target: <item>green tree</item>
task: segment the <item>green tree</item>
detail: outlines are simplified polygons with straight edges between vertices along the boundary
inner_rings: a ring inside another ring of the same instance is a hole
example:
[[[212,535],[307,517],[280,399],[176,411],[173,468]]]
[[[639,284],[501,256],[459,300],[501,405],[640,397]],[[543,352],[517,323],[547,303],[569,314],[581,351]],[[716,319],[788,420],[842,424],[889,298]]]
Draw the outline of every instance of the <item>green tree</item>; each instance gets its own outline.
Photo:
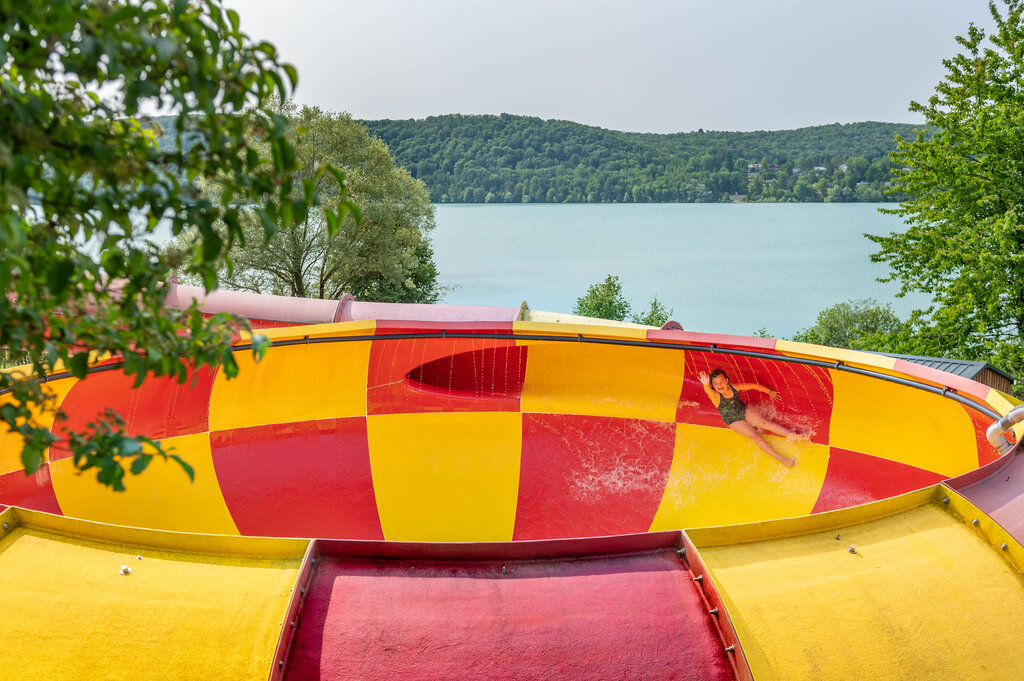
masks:
[[[433,249],[429,242],[422,241],[413,253],[415,260],[410,263],[409,275],[403,282],[372,275],[355,276],[350,283],[349,290],[357,299],[374,301],[431,304],[438,303],[452,287],[441,286],[438,282],[438,272],[433,260]]]
[[[239,30],[239,16],[216,0],[162,0],[130,1],[56,0],[49,2],[4,3],[0,9],[0,288],[0,341],[11,357],[26,357],[31,364],[0,375],[0,419],[23,440],[21,459],[27,474],[39,469],[46,448],[59,439],[37,416],[55,405],[41,379],[61,366],[80,379],[86,375],[91,357],[110,352],[139,384],[150,375],[166,375],[185,382],[196,365],[220,365],[229,378],[238,371],[228,340],[240,321],[221,315],[206,320],[196,308],[177,314],[163,309],[164,283],[174,267],[182,266],[212,289],[217,283],[217,265],[242,237],[241,206],[260,204],[267,235],[301,220],[318,200],[316,183],[323,174],[341,175],[326,163],[310,176],[294,178],[297,165],[286,118],[261,108],[274,97],[286,98],[297,80],[294,68],[279,61],[272,44],[255,42]],[[64,435],[78,469],[96,469],[99,481],[121,490],[127,469],[139,474],[155,455],[172,455],[144,437],[128,436],[116,414],[98,414],[92,430]],[[141,107],[160,107],[177,115],[174,148],[161,148],[138,115]],[[200,236],[191,248],[171,254],[162,252],[147,239],[161,220],[168,222],[174,235],[193,225]],[[214,201],[199,195],[197,184],[216,177],[224,191]],[[327,221],[337,225],[351,206],[338,200]],[[257,336],[255,349],[265,348]]]
[[[854,190],[847,187],[837,186],[832,186],[827,192],[825,198],[825,202],[853,202],[855,195]]]
[[[341,196],[336,178],[321,174],[315,185],[324,207],[309,211],[293,229],[277,231],[269,240],[264,238],[264,224],[257,205],[244,211],[241,218],[243,238],[230,250],[230,262],[224,262],[217,271],[224,288],[328,299],[350,292],[358,298],[394,302],[436,302],[442,292],[438,285],[428,234],[434,227],[434,208],[424,184],[397,165],[386,145],[346,114],[325,112],[315,106],[298,109],[290,104],[281,108],[293,125],[288,137],[294,147],[300,176],[312,176],[316,167],[325,162],[345,171],[345,199],[359,208],[360,220],[349,214],[339,225],[328,225],[327,217]],[[189,229],[168,246],[172,250],[190,246],[200,236],[197,230]],[[210,183],[206,194],[219,195],[219,184]]]
[[[622,294],[622,285],[618,276],[608,275],[603,281],[589,286],[585,295],[577,299],[573,310],[573,314],[602,319],[624,321],[628,318],[634,323],[660,327],[668,321],[673,311],[665,306],[657,297],[653,298],[645,311],[641,313],[632,313],[632,307]]]
[[[854,181],[861,181],[864,177],[870,165],[870,161],[866,158],[862,156],[856,156],[848,160],[848,166],[850,175]]]
[[[838,303],[820,312],[812,326],[799,332],[793,337],[795,341],[833,347],[863,350],[887,350],[892,341],[890,337],[903,331],[904,325],[888,304],[880,306],[875,299],[865,299]]]
[[[653,298],[648,307],[643,313],[632,315],[631,320],[635,323],[651,326],[660,327],[668,322],[673,312],[672,308],[667,308],[657,297]]]
[[[1020,172],[1024,165],[1024,30],[1021,0],[1004,0],[1005,12],[989,2],[996,29],[986,42],[985,32],[973,24],[957,40],[963,51],[945,62],[946,74],[926,104],[912,102],[910,108],[938,130],[929,138],[920,133],[913,139],[897,138],[892,189],[910,197],[897,208],[884,211],[902,217],[909,226],[905,232],[870,237],[881,248],[871,259],[888,264],[891,278],[900,282],[903,292],[920,291],[931,295],[935,305],[912,316],[915,333],[906,339],[920,352],[989,361],[1024,376],[1024,190]]]
[[[585,295],[577,299],[576,303],[573,309],[573,314],[610,320],[623,321],[630,314],[631,306],[622,294],[622,286],[619,277],[614,275],[608,275],[602,282],[589,286]]]
[[[810,181],[805,177],[800,177],[794,185],[793,192],[797,200],[804,202],[808,202],[814,200],[820,200]]]

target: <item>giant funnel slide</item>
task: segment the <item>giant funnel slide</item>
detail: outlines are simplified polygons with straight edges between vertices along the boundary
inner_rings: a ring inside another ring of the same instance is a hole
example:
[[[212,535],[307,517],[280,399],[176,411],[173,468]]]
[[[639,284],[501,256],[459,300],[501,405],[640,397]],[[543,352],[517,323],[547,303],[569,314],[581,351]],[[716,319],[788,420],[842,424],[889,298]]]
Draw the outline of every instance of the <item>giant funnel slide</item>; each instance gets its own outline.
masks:
[[[199,368],[184,385],[155,378],[134,389],[115,359],[97,361],[83,381],[58,372],[45,383],[64,416],[40,415],[57,433],[84,428],[110,407],[123,416],[130,431],[157,438],[196,468],[193,483],[176,464],[157,460],[119,494],[74,469],[68,450],[56,443],[38,473],[23,474],[16,436],[0,435],[0,503],[7,505],[0,532],[0,603],[4,603],[0,678],[475,679],[800,679],[1015,678],[1024,672],[1024,584],[1021,580],[1024,476],[1008,441],[985,432],[1017,402],[980,384],[889,357],[772,340],[639,328],[515,321],[506,309],[444,310],[433,321],[420,305],[415,319],[363,319],[299,326],[262,324],[273,345],[257,365],[245,336],[235,343],[239,377]],[[787,468],[726,424],[698,379],[719,368],[735,383],[771,387],[780,400],[750,387],[740,395],[765,418],[796,434],[788,438],[765,433],[768,444],[797,464]]]

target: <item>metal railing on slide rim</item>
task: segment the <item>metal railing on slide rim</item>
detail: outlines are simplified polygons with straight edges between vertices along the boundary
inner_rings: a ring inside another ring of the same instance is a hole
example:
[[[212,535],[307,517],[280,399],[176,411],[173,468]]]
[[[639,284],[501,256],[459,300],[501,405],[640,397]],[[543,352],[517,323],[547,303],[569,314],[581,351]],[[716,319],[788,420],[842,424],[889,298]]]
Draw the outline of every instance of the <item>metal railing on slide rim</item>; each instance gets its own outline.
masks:
[[[941,387],[848,364],[839,360],[831,361],[801,357],[795,357],[751,350],[719,346],[713,343],[704,345],[632,339],[593,337],[577,334],[573,336],[480,332],[459,332],[453,333],[442,330],[435,332],[398,333],[394,334],[305,337],[274,341],[270,348],[310,344],[420,339],[481,339],[581,343],[654,348],[681,351],[697,351],[764,359],[780,362],[832,369],[869,377],[921,390],[956,401],[996,420],[1002,419],[1003,415],[992,408],[960,393],[950,386]],[[88,368],[88,373],[97,373],[122,367],[122,361]],[[70,377],[71,373],[66,371],[45,376],[42,381],[55,380]],[[252,343],[242,343],[231,347],[234,352],[252,349]],[[0,390],[0,395],[10,392],[11,388]]]

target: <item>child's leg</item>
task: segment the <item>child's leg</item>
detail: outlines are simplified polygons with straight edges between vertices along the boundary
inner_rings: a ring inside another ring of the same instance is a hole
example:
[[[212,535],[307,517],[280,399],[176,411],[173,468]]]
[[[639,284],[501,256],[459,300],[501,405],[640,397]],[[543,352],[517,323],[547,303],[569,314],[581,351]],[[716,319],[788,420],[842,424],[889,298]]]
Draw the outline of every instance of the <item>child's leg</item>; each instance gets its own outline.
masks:
[[[729,425],[730,429],[753,440],[758,447],[788,467],[793,467],[796,463],[796,461],[777,452],[761,435],[755,427],[745,421],[738,421]]]
[[[762,415],[753,406],[747,406],[746,413],[746,420],[755,427],[792,439],[797,437],[796,433],[778,424],[771,422]]]

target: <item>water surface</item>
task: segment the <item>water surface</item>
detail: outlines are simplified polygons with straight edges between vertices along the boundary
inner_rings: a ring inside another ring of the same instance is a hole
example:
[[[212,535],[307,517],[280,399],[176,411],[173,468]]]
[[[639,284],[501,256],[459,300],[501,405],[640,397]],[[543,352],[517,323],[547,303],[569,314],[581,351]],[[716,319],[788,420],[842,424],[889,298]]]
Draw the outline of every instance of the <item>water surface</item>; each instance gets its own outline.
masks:
[[[442,284],[456,287],[443,302],[457,304],[517,306],[525,299],[533,309],[569,312],[588,286],[613,273],[621,278],[625,295],[635,309],[645,308],[654,295],[674,311],[672,317],[689,330],[749,335],[762,326],[775,336],[788,336],[814,323],[817,312],[840,301],[868,298],[890,303],[902,317],[927,303],[923,296],[894,299],[898,286],[875,281],[887,274],[887,268],[868,259],[877,249],[863,233],[884,234],[905,229],[900,219],[879,213],[875,204],[438,204],[434,236],[435,258]]]

